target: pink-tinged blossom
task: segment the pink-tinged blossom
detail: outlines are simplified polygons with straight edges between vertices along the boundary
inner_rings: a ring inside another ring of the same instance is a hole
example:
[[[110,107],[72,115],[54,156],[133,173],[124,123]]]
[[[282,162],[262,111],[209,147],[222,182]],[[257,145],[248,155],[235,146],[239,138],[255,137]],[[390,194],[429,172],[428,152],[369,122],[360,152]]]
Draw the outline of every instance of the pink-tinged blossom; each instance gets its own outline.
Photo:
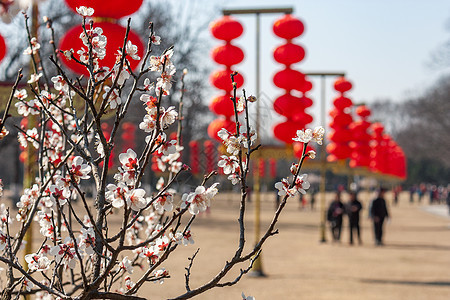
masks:
[[[163,214],[165,210],[166,211],[168,212],[172,211],[173,207],[173,194],[167,191],[161,195],[153,204],[153,205],[155,209],[159,214]]]
[[[33,55],[37,54],[38,51],[41,47],[36,38],[37,37],[33,37],[30,41],[31,44],[31,48],[30,46],[24,50],[23,54],[26,55]]]
[[[117,89],[114,89],[111,93],[108,100],[109,101],[109,105],[111,109],[116,109],[122,102]],[[103,99],[105,99],[111,88],[109,86],[105,86],[104,89]]]
[[[30,75],[30,79],[26,82],[29,84],[32,84],[38,82],[39,80],[43,75],[42,73],[36,74],[34,73]]]
[[[306,194],[306,191],[304,191],[310,187],[310,183],[306,180],[307,178],[307,174],[304,174],[297,177],[295,182],[294,187],[298,192],[302,194]]]
[[[160,45],[161,39],[159,36],[153,35],[152,34],[151,39],[152,44],[156,45]]]
[[[291,186],[286,178],[284,178],[280,181],[282,182],[278,182],[275,184],[275,188],[279,190],[278,193],[278,195],[283,197],[286,195],[292,197],[296,194],[296,190],[288,187]]]
[[[228,156],[222,155],[221,158],[221,160],[219,160],[218,165],[221,168],[223,168],[223,172],[227,175],[235,172],[236,168],[240,167],[239,166],[237,158],[234,156]]]
[[[130,192],[132,193],[127,193],[127,205],[133,210],[137,211],[146,207],[147,203],[148,203],[146,198],[145,197],[145,190],[143,189],[135,189]]]
[[[0,251],[3,251],[7,245],[7,235],[0,230]]]
[[[131,290],[134,286],[135,284],[128,275],[126,278],[125,276],[125,287],[127,290]]]
[[[122,207],[125,203],[126,194],[128,190],[128,188],[122,183],[120,181],[117,185],[113,184],[109,184],[106,186],[107,192],[106,190],[105,196],[107,201],[111,202],[112,206],[116,208],[118,208]]]
[[[318,126],[320,127],[316,127],[313,131],[312,129],[298,130],[296,134],[296,137],[293,138],[294,141],[296,141],[304,143],[309,143],[312,139],[312,141],[316,141],[320,146],[322,144],[323,138],[325,131],[325,130],[322,126]]]
[[[94,9],[89,7],[81,6],[79,7],[77,7],[76,10],[78,14],[84,17],[89,17],[93,15],[94,11]]]
[[[14,97],[21,101],[25,100],[28,97],[27,92],[25,89],[20,89],[22,90],[16,90],[14,94]]]
[[[81,228],[81,233],[80,238],[79,249],[83,251],[88,255],[92,255],[95,253],[94,249],[95,245],[95,233],[93,227],[88,227],[90,228]]]
[[[82,179],[88,179],[91,177],[88,175],[91,171],[91,167],[87,164],[83,163],[84,162],[82,158],[80,156],[76,156],[72,161],[70,172],[73,176],[76,182],[79,183],[81,178]]]
[[[218,191],[216,187],[219,183],[214,183],[211,187],[207,189],[203,186],[198,186],[194,192],[187,194],[183,194],[182,199],[182,209],[189,205],[189,212],[194,215],[204,211],[210,206],[210,202],[212,198],[216,195]]]
[[[123,271],[128,273],[131,274],[133,273],[133,267],[130,260],[129,260],[127,256],[123,258],[121,262],[120,261],[118,266],[119,270],[123,270]]]
[[[153,90],[154,88],[154,83],[151,83],[149,78],[146,78],[143,83],[144,87],[143,87],[145,91],[149,92]],[[141,102],[142,100],[142,95],[141,97]]]
[[[73,243],[69,238],[64,244],[59,244],[51,248],[50,253],[51,255],[55,256],[55,259],[57,263],[62,263],[60,264],[65,265],[72,269],[74,269],[76,265],[76,255]]]
[[[23,281],[23,285],[27,291],[31,291],[34,286],[34,285],[31,281],[26,278],[24,278]]]
[[[145,132],[149,133],[156,129],[156,124],[156,120],[155,122],[156,114],[155,116],[147,114],[147,115],[144,116],[143,121],[139,124],[139,128]]]
[[[154,264],[158,261],[159,257],[159,248],[156,246],[151,246],[147,247],[144,247],[142,252],[140,254],[141,257],[147,258],[150,264]]]
[[[154,277],[158,279],[159,284],[163,284],[164,282],[164,278],[168,277],[169,276],[169,272],[164,268],[161,268],[154,273]],[[155,282],[156,284],[156,281]]]
[[[174,239],[177,244],[182,244],[185,246],[187,246],[191,244],[194,244],[194,241],[191,234],[190,228],[188,228],[184,233],[180,231],[179,231],[175,234]]]
[[[135,44],[134,46],[131,41],[127,41],[126,48],[126,52],[132,59],[136,60],[140,60],[140,58],[137,53],[138,53],[138,48]]]
[[[245,106],[245,96],[244,98],[243,96],[238,99],[237,98],[236,105],[237,112],[242,112],[244,110]]]
[[[178,116],[178,112],[176,111],[174,106],[170,106],[167,110],[163,108],[162,107],[161,120],[161,128],[163,128],[163,129],[167,127],[175,122]]]
[[[33,253],[25,255],[25,261],[26,261],[28,265],[28,269],[32,271],[43,271],[48,269],[50,265],[51,261],[45,256],[43,256],[40,254]]]
[[[226,178],[231,181],[232,185],[237,185],[235,184],[239,183],[240,179],[239,175],[235,174],[231,174]]]
[[[123,153],[119,154],[119,160],[122,166],[122,169],[126,171],[131,170],[137,170],[137,169],[139,166],[139,164],[136,153],[131,149],[128,149],[126,153]]]

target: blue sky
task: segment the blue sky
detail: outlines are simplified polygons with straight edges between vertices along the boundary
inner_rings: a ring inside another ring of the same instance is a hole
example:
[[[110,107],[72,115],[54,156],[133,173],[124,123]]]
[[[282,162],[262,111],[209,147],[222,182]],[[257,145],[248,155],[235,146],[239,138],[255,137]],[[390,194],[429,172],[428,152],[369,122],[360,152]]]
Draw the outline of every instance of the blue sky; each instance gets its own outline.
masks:
[[[357,103],[364,102],[369,103],[377,99],[391,99],[395,101],[402,101],[408,97],[420,94],[438,78],[444,74],[450,72],[450,68],[437,70],[429,67],[431,53],[450,37],[450,29],[445,29],[450,20],[450,1],[436,0],[427,1],[409,0],[364,0],[270,1],[259,0],[247,1],[229,0],[220,2],[226,8],[283,7],[293,7],[295,16],[300,18],[305,24],[305,33],[293,41],[302,45],[306,51],[306,58],[294,67],[301,71],[344,71],[354,87],[348,95]],[[272,84],[273,74],[282,67],[272,59],[272,50],[284,41],[272,33],[272,23],[281,15],[266,15],[261,18],[262,41],[261,66],[262,70],[261,89],[266,97],[272,100],[283,92]],[[255,43],[254,32],[255,16],[241,16],[234,16],[244,24],[244,34],[235,43],[244,49],[247,59],[237,67],[246,78],[245,88],[250,95],[255,88],[254,79],[255,64],[254,59]],[[334,79],[329,79],[327,83],[327,112],[335,95],[331,87]],[[310,96],[318,103],[320,86],[318,80],[313,80],[314,88]],[[315,104],[309,111],[315,118],[314,123],[319,122],[319,107]],[[276,119],[269,122],[276,122],[278,116],[267,116]]]

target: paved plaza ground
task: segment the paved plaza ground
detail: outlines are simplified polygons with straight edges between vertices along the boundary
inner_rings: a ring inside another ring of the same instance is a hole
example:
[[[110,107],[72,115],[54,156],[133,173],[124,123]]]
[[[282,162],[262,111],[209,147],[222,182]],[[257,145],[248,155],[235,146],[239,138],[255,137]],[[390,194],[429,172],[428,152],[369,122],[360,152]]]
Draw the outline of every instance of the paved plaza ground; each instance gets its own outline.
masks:
[[[408,195],[403,193],[397,207],[390,206],[392,221],[385,226],[385,247],[374,247],[371,223],[367,217],[368,202],[372,195],[366,194],[360,195],[365,205],[362,221],[363,245],[349,246],[348,229],[345,222],[341,244],[331,244],[327,226],[327,243],[319,243],[319,210],[299,209],[298,199],[292,199],[282,216],[279,226],[280,234],[271,238],[267,243],[262,256],[263,271],[268,275],[262,278],[245,277],[241,282],[232,287],[212,290],[194,299],[240,299],[241,292],[255,296],[257,300],[280,299],[313,299],[317,300],[340,299],[352,300],[405,299],[411,300],[428,299],[450,299],[450,219],[445,206],[434,206],[430,209],[425,203],[421,204],[408,202]],[[221,194],[214,202],[210,214],[201,215],[192,228],[196,244],[180,248],[166,267],[173,276],[162,285],[150,285],[148,289],[148,299],[164,299],[179,294],[184,288],[184,268],[188,263],[187,257],[200,248],[192,271],[193,287],[197,284],[204,282],[221,269],[224,261],[230,258],[237,243],[236,232],[237,228],[236,224],[238,205],[236,195]],[[262,197],[262,227],[268,224],[273,208],[274,194],[269,194]],[[247,217],[248,243],[253,243],[253,211],[251,207]]]

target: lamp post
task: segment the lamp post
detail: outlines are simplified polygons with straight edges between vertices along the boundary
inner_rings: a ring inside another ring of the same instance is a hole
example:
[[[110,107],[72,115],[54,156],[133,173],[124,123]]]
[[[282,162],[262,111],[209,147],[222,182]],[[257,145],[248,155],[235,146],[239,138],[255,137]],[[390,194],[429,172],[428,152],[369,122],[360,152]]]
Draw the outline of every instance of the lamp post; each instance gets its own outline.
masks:
[[[256,27],[255,31],[256,49],[255,57],[256,61],[256,73],[255,78],[256,82],[255,86],[256,90],[256,96],[259,100],[260,94],[260,18],[261,14],[273,14],[280,13],[289,14],[293,12],[293,8],[289,7],[285,8],[261,8],[239,9],[226,9],[222,10],[223,15],[250,14],[256,16]],[[260,240],[260,216],[261,202],[260,187],[259,164],[257,163],[255,167],[253,185],[253,189],[255,205],[255,232],[254,234],[255,244]],[[259,277],[265,276],[262,266],[262,256],[260,254],[253,264],[251,275]],[[256,131],[258,135],[257,145],[259,143],[260,127],[260,101],[256,101]],[[260,151],[256,151],[256,161],[258,161],[261,156]]]
[[[326,186],[325,181],[327,164],[325,154],[325,150],[322,146],[320,153],[320,171],[321,177],[319,190],[320,192],[320,242],[325,244],[326,240],[326,236],[325,232],[326,224],[326,203],[325,198]],[[321,80],[321,90],[320,113],[320,121],[325,127],[326,119],[326,77],[346,76],[344,72],[306,72],[305,75],[310,76],[319,76]]]

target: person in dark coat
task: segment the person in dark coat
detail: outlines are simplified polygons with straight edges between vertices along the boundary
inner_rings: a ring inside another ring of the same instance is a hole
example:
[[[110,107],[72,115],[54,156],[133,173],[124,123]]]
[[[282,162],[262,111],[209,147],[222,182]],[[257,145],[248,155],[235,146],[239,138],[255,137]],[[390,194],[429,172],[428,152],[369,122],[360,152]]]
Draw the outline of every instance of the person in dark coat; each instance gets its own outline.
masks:
[[[370,210],[370,217],[372,218],[374,227],[375,241],[376,245],[383,245],[382,234],[383,236],[383,225],[385,218],[389,218],[389,214],[387,208],[386,202],[384,196],[386,189],[384,188],[380,188],[376,199],[372,200]]]
[[[349,219],[350,237],[350,244],[353,244],[353,232],[355,228],[357,235],[359,243],[360,244],[362,244],[359,221],[360,219],[360,211],[362,210],[362,206],[361,202],[357,199],[357,194],[356,192],[352,192],[351,194],[350,192],[350,200],[347,206],[347,214]]]
[[[330,223],[333,240],[335,242],[339,242],[341,233],[343,215],[345,211],[344,210],[344,205],[341,201],[341,196],[340,192],[337,192],[334,200],[330,205],[327,214],[327,219]]]

